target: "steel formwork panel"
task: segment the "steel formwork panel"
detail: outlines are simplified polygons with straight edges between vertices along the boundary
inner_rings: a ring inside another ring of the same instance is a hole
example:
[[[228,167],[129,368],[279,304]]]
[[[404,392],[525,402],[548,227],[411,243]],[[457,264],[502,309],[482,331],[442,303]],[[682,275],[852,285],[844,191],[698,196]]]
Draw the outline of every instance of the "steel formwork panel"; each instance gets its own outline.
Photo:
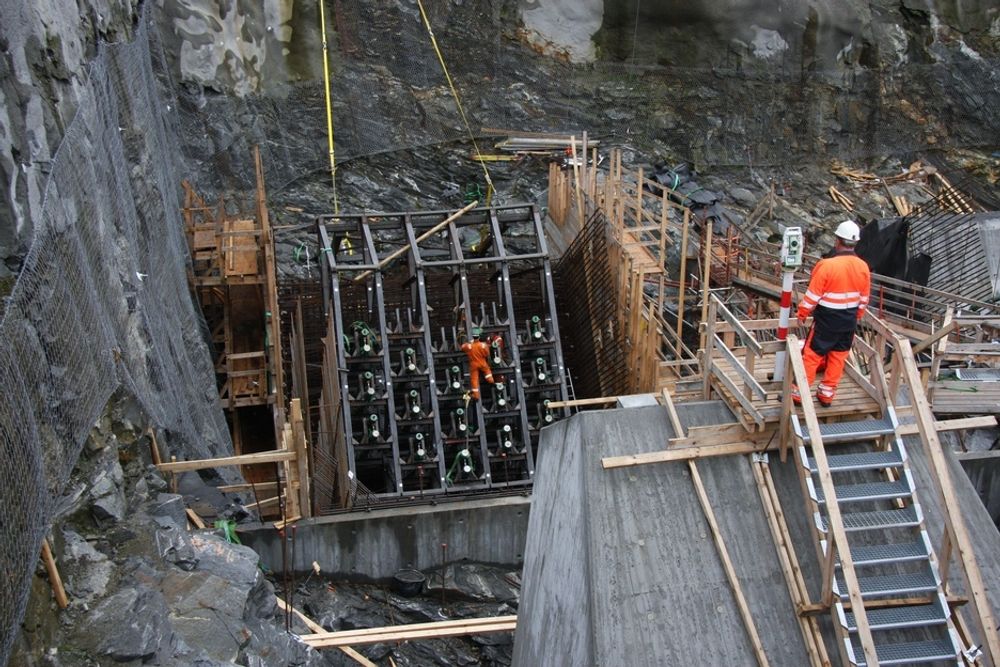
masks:
[[[548,401],[566,400],[567,392],[549,259],[540,218],[533,204],[472,209],[425,239],[419,238],[451,215],[454,211],[323,216],[316,222],[321,246],[324,290],[339,342],[337,363],[344,399],[340,407],[351,473],[379,496],[407,496],[477,492],[532,483],[540,428],[564,415],[544,407]],[[476,327],[483,329],[483,336],[500,335],[504,343],[493,372],[498,385],[481,384],[482,401],[467,400],[468,364],[459,344]]]

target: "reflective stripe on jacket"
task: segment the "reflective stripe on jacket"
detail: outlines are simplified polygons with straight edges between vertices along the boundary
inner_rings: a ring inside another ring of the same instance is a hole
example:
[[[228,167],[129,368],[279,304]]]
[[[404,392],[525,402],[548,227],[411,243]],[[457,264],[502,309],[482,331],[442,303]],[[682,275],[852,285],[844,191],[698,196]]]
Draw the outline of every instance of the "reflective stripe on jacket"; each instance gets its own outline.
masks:
[[[853,331],[868,304],[870,292],[870,271],[867,264],[852,251],[841,251],[832,257],[818,261],[813,269],[807,292],[798,308],[798,316],[804,318],[812,314],[817,324],[830,330],[841,331]]]

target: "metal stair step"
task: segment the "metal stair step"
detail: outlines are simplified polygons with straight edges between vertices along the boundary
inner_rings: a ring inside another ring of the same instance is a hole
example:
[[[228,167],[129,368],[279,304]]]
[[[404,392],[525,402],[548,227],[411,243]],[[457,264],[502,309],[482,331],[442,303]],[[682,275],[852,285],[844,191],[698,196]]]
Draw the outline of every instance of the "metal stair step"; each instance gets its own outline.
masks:
[[[849,454],[831,455],[827,457],[829,468],[833,472],[881,469],[898,467],[903,464],[903,457],[902,452],[899,448],[886,451],[878,451]],[[809,456],[807,465],[811,473],[817,472],[815,460]]]
[[[838,502],[854,502],[895,499],[912,496],[912,489],[905,476],[898,480],[889,482],[877,482],[848,485],[835,485]],[[821,503],[826,502],[822,487],[815,485],[816,500]]]
[[[946,660],[955,661],[959,659],[958,655],[950,641],[944,639],[934,640],[888,644],[876,644],[875,648],[880,665],[920,664]],[[853,664],[863,667],[867,665],[860,642],[856,636],[852,636],[851,641],[856,661],[852,661]]]
[[[942,607],[940,601],[929,604],[905,606],[901,607],[870,609],[866,610],[866,614],[869,625],[872,630],[886,630],[933,626],[946,624],[950,616]],[[842,623],[846,630],[854,633],[857,629],[853,612],[844,610]]]
[[[865,440],[894,433],[895,425],[891,417],[884,417],[880,419],[871,419],[858,421],[819,423],[820,436],[825,444]],[[801,438],[804,443],[809,444],[811,440],[808,431],[802,428],[797,416],[793,415],[793,426],[797,436]]]
[[[938,592],[938,581],[929,569],[924,571],[906,574],[898,574],[869,576],[859,575],[858,579],[862,598],[873,597],[919,595],[923,594],[934,593]],[[844,600],[849,598],[846,584],[843,577],[843,573],[838,571],[835,576],[835,592]]]
[[[913,505],[902,509],[841,513],[845,529],[849,532],[855,531],[880,530],[899,527],[912,527],[919,526],[922,521],[921,513]],[[828,524],[825,517],[820,517],[819,526],[822,531],[828,531]]]
[[[929,560],[926,545],[921,541],[909,543],[900,543],[852,546],[850,550],[853,563],[857,566],[874,565]],[[840,560],[838,555],[837,564],[839,565]]]

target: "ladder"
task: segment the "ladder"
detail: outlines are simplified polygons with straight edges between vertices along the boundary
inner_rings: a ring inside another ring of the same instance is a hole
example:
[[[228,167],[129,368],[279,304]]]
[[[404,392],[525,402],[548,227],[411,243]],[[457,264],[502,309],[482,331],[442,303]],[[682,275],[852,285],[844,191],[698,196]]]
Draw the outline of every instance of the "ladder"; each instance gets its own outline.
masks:
[[[813,531],[822,567],[825,562],[823,605],[831,604],[836,628],[848,663],[860,667],[869,664],[872,649],[879,665],[943,664],[964,665],[962,644],[945,595],[936,554],[932,548],[893,405],[888,402],[881,418],[818,424],[818,432],[804,428],[796,414],[790,416],[797,445],[798,466],[804,492],[813,514]],[[837,454],[826,455],[824,444],[840,443]],[[833,490],[836,501],[830,504],[823,487]],[[840,541],[833,534],[842,528]]]

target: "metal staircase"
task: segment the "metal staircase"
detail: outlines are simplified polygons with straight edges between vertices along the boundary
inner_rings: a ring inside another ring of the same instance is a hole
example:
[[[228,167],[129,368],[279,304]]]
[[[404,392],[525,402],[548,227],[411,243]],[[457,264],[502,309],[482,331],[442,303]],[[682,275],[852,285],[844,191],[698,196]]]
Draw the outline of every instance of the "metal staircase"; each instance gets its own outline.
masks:
[[[797,415],[791,416],[804,492],[811,505],[821,564],[828,564],[824,576],[824,604],[832,605],[847,660],[851,665],[868,665],[873,651],[879,665],[941,664],[964,665],[961,642],[946,599],[936,557],[929,538],[893,406],[888,404],[883,419],[816,424],[814,429],[804,428]],[[827,456],[823,446],[837,442],[845,452]],[[836,500],[833,508],[827,497],[831,490]],[[858,602],[864,610],[858,614]],[[835,536],[842,529],[841,540]]]

